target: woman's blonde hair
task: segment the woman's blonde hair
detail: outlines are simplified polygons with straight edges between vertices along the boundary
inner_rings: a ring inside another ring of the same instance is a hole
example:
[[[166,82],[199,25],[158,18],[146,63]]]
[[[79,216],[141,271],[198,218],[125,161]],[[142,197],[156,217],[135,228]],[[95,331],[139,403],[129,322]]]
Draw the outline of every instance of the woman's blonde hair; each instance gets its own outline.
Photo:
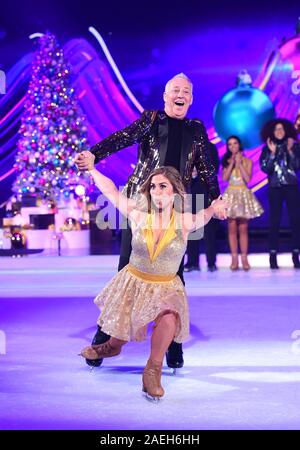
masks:
[[[151,212],[151,200],[150,189],[152,178],[157,175],[162,175],[166,177],[171,184],[173,188],[174,194],[174,207],[176,211],[182,213],[184,210],[184,203],[186,199],[186,191],[181,178],[180,174],[174,167],[170,166],[163,166],[158,168],[151,172],[151,173],[146,180],[141,186],[139,190],[140,197],[137,204],[137,207],[145,211]]]

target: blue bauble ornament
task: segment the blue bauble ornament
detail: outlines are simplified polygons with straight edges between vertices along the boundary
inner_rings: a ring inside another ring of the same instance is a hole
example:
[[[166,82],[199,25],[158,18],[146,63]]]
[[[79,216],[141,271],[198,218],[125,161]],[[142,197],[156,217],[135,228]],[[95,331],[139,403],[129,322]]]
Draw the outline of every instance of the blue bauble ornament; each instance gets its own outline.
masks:
[[[225,141],[229,136],[234,135],[238,136],[241,140],[244,148],[249,149],[261,144],[260,131],[264,124],[275,117],[275,111],[272,103],[268,96],[260,90],[249,85],[242,84],[226,93],[216,104],[214,110],[214,121],[216,130],[219,136]]]

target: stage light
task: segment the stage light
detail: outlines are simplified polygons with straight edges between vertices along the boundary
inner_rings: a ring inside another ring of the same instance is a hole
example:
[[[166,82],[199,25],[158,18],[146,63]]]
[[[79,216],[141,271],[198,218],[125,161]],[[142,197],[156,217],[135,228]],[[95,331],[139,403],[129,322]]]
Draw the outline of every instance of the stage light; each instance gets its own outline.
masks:
[[[75,193],[79,196],[83,196],[85,193],[85,187],[81,185],[77,185],[75,189]]]
[[[45,35],[42,33],[40,33],[36,32],[38,33],[34,33],[30,35],[29,34],[29,39],[33,39],[37,37],[41,37]]]

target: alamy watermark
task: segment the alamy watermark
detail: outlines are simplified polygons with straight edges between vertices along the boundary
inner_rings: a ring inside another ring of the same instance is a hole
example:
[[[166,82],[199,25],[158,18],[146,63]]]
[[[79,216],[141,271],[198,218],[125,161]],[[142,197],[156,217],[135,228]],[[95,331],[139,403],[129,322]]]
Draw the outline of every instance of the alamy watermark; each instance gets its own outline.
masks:
[[[300,330],[294,330],[291,335],[291,339],[295,340],[294,341],[292,344],[291,349],[292,353],[293,353],[296,355],[300,355]]]
[[[194,215],[194,219],[196,219],[197,229],[188,236],[188,240],[195,240],[203,238],[205,221],[203,209],[204,209],[204,194],[187,194],[183,200],[179,195],[174,198],[174,206],[176,221],[175,227],[178,229],[182,229],[187,222],[187,217],[182,213],[194,211],[198,211],[197,215]],[[96,225],[100,230],[111,229],[109,230],[126,229],[131,226],[130,221],[125,219],[130,216],[129,210],[126,206],[120,207],[121,211],[109,202],[106,196],[100,194],[97,199],[96,204],[99,211],[96,217]],[[145,213],[145,218],[148,211],[148,205],[146,197],[142,195],[135,196],[136,204],[135,210]],[[169,225],[170,219],[169,215],[165,213],[169,210],[162,208],[162,222],[156,227],[167,229]],[[160,197],[159,199],[162,203],[170,201],[167,195],[166,197]],[[159,207],[152,204],[151,209]],[[156,224],[152,224],[151,228],[155,228]]]
[[[5,94],[6,92],[6,76],[4,71],[0,70],[0,94]]]
[[[300,92],[300,70],[294,70],[292,73],[291,77],[296,80],[292,83],[291,89],[293,94],[298,95]]]
[[[4,331],[2,330],[0,330],[0,356],[1,354],[5,355],[6,353],[6,335]]]

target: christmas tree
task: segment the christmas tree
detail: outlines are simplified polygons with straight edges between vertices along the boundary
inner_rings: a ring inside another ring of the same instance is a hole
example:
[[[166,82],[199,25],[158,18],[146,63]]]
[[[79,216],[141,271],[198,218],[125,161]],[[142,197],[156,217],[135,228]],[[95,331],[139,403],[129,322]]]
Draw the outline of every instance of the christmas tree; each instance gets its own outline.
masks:
[[[19,132],[20,138],[17,145],[18,149],[15,165],[18,175],[13,186],[13,190],[20,199],[24,194],[38,196],[43,200],[50,200],[56,202],[63,198],[68,198],[70,194],[78,185],[82,185],[87,189],[90,182],[89,177],[79,174],[74,163],[75,153],[88,149],[85,121],[78,105],[75,93],[71,83],[71,75],[70,68],[65,60],[63,51],[52,34],[47,33],[39,39],[39,47],[35,55],[32,67],[32,77],[30,82]]]

